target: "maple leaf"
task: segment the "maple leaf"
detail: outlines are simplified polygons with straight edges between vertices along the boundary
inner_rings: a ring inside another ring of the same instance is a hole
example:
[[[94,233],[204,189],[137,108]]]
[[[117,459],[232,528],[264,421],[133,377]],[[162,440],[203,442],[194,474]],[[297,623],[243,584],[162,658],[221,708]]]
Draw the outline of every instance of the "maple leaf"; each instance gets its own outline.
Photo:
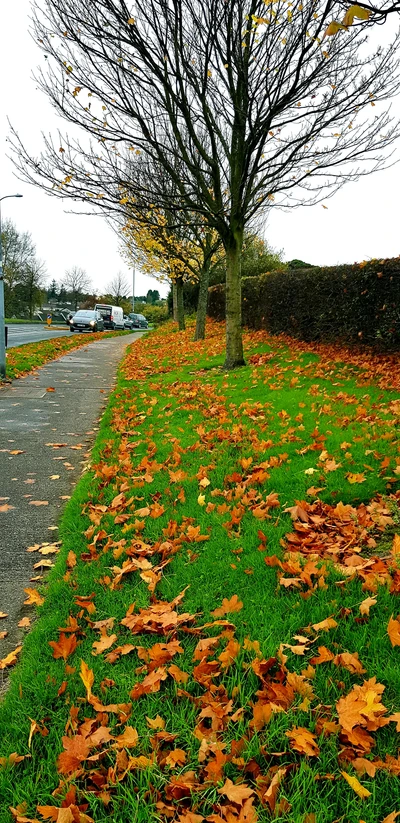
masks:
[[[316,742],[316,736],[304,727],[294,727],[286,732],[285,735],[290,739],[292,748],[301,753],[310,756],[318,756],[320,752],[319,748]]]
[[[23,605],[35,605],[39,606],[44,603],[44,599],[39,593],[36,589],[27,587],[29,588],[24,588],[24,592],[28,595]]]
[[[394,811],[391,813],[382,820],[381,823],[394,823],[396,819],[400,814],[400,811]]]
[[[333,663],[338,666],[342,666],[350,672],[354,674],[362,674],[366,672],[366,671],[358,657],[358,651],[353,654],[347,652],[343,652],[343,653],[336,655],[333,660]]]
[[[89,755],[90,750],[90,746],[88,742],[83,736],[78,734],[70,738],[65,736],[62,739],[64,750],[59,756],[57,760],[57,767],[60,774],[70,774],[80,768],[82,761],[86,760]]]
[[[254,795],[254,791],[250,787],[243,783],[239,784],[235,784],[228,778],[227,778],[222,788],[218,789],[218,793],[226,796],[231,801],[239,805],[242,805],[244,801]]]
[[[365,474],[363,473],[347,473],[346,476],[347,479],[350,484],[356,484],[360,483],[365,482],[366,478]]]
[[[119,749],[124,748],[130,748],[134,747],[138,744],[139,738],[137,730],[131,726],[127,726],[122,734],[114,738],[116,744]]]
[[[186,761],[187,757],[186,752],[181,749],[175,749],[170,752],[165,761],[166,765],[172,768],[180,767],[184,765]]]
[[[152,719],[146,716],[146,719],[148,727],[155,730],[156,729],[164,729],[165,727],[165,720],[158,715],[157,714],[156,718]]]
[[[340,772],[344,778],[360,798],[365,798],[371,796],[371,792],[364,787],[358,780],[355,776],[347,774],[349,773],[342,771]]]
[[[18,655],[22,651],[22,646],[18,646],[16,649],[11,652],[4,658],[0,660],[0,670],[10,667],[16,664]]]
[[[359,607],[360,612],[362,615],[366,615],[369,616],[369,612],[371,607],[375,605],[377,602],[377,598],[375,597],[367,597],[367,598],[363,600]]]
[[[333,618],[330,617],[318,623],[314,624],[312,624],[312,628],[317,632],[321,630],[327,631],[331,629],[331,628],[335,628],[338,624],[337,623]]]
[[[212,616],[219,617],[229,613],[239,612],[243,607],[243,603],[239,600],[237,595],[235,594],[228,600],[227,598],[223,598],[221,606],[210,613]]]
[[[101,631],[101,637],[99,641],[94,641],[92,655],[96,656],[100,654],[104,651],[108,649],[116,642],[117,638],[116,634],[107,635],[107,629],[104,627]]]
[[[318,646],[318,656],[315,656],[309,660],[312,665],[316,665],[328,662],[334,659],[334,654],[324,646]]]
[[[397,617],[395,620],[392,615],[389,621],[388,627],[387,628],[387,632],[391,641],[392,647],[400,646],[400,621]]]
[[[65,634],[61,632],[58,641],[49,641],[49,645],[53,648],[53,658],[57,659],[62,658],[65,660],[74,652],[77,646],[77,642],[76,635],[74,634],[65,635]]]

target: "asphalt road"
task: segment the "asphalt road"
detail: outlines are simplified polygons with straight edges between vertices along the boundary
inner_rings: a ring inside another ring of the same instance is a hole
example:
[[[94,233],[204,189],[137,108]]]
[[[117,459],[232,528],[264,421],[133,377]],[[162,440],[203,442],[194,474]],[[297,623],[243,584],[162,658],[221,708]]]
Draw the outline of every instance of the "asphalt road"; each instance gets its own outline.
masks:
[[[21,640],[24,629],[16,627],[22,616],[33,616],[32,608],[23,605],[25,587],[38,585],[37,575],[41,575],[40,554],[27,552],[28,547],[38,543],[57,541],[57,526],[66,498],[81,475],[96,434],[99,419],[114,384],[117,367],[128,345],[139,340],[142,335],[138,333],[121,337],[99,340],[47,364],[36,372],[0,388],[0,611],[8,614],[7,618],[0,620],[0,634],[7,630],[8,636],[0,640],[0,660]]]
[[[19,346],[26,343],[31,343],[71,334],[67,327],[63,330],[49,330],[41,324],[8,324],[8,348]]]

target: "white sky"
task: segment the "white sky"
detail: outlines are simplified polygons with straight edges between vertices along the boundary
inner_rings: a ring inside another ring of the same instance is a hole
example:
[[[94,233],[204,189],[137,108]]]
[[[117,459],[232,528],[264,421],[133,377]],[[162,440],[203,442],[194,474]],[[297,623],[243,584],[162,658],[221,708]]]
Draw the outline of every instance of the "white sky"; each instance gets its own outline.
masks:
[[[0,196],[20,192],[24,199],[4,201],[2,210],[3,218],[10,217],[20,231],[31,231],[39,257],[46,262],[49,283],[52,278],[61,281],[65,270],[74,265],[82,266],[91,277],[94,290],[101,292],[119,269],[130,279],[132,274],[118,253],[118,239],[102,218],[68,214],[66,210],[73,207],[74,203],[62,202],[15,178],[11,161],[6,156],[7,150],[8,116],[25,143],[34,153],[39,151],[41,144],[40,133],[68,129],[67,124],[57,117],[46,97],[38,90],[31,76],[37,65],[45,60],[28,33],[30,0],[15,0],[2,4],[0,35],[1,110],[0,117]],[[298,258],[318,265],[355,262],[371,258],[394,257],[400,255],[399,209],[400,164],[345,187],[327,203],[327,210],[320,205],[295,210],[290,213],[272,210],[264,236],[275,249],[283,249],[285,259]],[[145,294],[149,288],[158,288],[161,294],[166,295],[167,286],[137,272],[135,294]],[[400,117],[400,98],[396,98],[393,107]],[[400,159],[400,140],[396,150],[396,159]]]

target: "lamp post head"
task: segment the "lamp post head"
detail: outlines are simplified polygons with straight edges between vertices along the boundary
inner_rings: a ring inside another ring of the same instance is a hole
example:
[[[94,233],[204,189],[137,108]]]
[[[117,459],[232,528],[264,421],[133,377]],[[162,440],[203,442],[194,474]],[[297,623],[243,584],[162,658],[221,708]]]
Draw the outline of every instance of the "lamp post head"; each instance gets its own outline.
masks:
[[[16,194],[15,197],[20,198],[24,197],[23,196],[22,194]]]

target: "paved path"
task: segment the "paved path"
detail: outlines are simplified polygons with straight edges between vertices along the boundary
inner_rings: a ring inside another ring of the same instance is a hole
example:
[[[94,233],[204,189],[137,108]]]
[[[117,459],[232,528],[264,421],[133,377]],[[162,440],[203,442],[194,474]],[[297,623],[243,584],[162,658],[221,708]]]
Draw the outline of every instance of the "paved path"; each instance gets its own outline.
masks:
[[[41,555],[25,552],[29,546],[38,543],[57,540],[57,531],[48,528],[57,524],[67,496],[80,476],[88,451],[94,440],[98,421],[114,383],[118,364],[127,345],[138,340],[138,333],[121,337],[102,340],[70,353],[44,366],[36,373],[14,381],[11,387],[0,387],[0,612],[8,612],[8,619],[0,619],[0,632],[8,630],[8,638],[0,640],[0,659],[15,645],[23,630],[15,628],[21,617],[33,611],[23,606],[24,587],[38,585],[29,581],[35,574],[32,565],[40,560]],[[67,443],[61,448],[51,447],[47,443]],[[46,505],[32,505],[32,501],[47,501]],[[55,392],[46,392],[47,387],[53,387]],[[22,454],[11,454],[15,450],[22,450]]]
[[[41,324],[8,324],[8,343],[7,348],[15,347],[27,343],[37,342],[57,337],[65,336],[71,334],[68,328],[56,330],[49,330]]]

